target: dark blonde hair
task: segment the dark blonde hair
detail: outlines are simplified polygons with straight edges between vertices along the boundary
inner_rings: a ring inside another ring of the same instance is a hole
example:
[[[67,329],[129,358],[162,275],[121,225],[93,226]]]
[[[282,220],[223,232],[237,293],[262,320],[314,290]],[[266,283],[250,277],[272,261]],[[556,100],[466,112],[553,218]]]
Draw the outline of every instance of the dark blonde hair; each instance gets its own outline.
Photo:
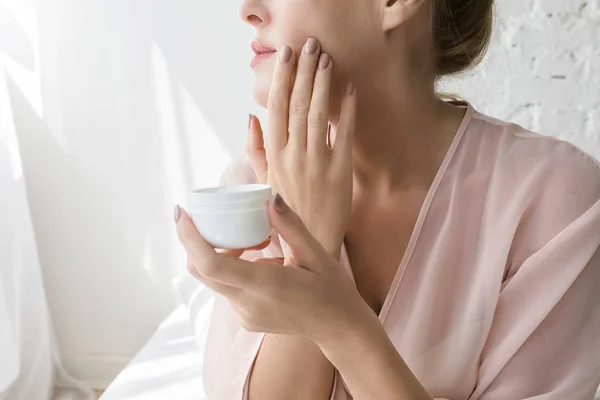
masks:
[[[492,33],[493,17],[493,0],[431,0],[431,31],[436,64],[436,76],[440,77],[458,74],[469,70],[479,64],[483,58],[489,45]]]

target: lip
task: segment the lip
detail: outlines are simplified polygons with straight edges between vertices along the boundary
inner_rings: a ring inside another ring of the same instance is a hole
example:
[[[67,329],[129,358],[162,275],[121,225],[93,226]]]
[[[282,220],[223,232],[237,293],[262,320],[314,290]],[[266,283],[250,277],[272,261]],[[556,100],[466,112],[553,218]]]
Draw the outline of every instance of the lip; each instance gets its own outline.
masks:
[[[255,55],[252,59],[250,63],[250,67],[252,68],[256,67],[259,63],[275,54],[277,52],[270,52],[268,53],[260,53]]]
[[[266,58],[268,58],[277,52],[276,50],[270,47],[259,41],[254,41],[251,43],[251,47],[255,55],[250,64],[251,68],[253,68]]]

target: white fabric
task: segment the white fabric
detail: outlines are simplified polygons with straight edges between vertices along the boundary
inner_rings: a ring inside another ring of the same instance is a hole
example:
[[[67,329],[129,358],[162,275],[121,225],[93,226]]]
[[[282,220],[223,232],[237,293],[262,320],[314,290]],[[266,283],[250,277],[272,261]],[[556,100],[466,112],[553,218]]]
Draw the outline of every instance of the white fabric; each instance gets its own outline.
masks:
[[[191,277],[187,276],[175,282],[182,304],[159,327],[155,333],[143,348],[106,390],[101,400],[208,400],[203,387],[203,357],[210,318],[214,303],[214,294]]]
[[[0,400],[41,400],[45,399],[68,400],[93,399],[93,393],[69,377],[62,368],[52,328],[42,280],[41,270],[27,197],[23,167],[18,149],[18,143],[14,128],[11,123],[12,116],[3,72],[0,69]]]
[[[202,379],[202,370],[204,346],[204,340],[200,340],[201,346],[198,345],[198,338],[205,338],[212,305],[212,295],[207,291],[199,293],[202,305],[198,310],[200,324],[197,337],[186,306],[181,306],[164,321],[152,337],[134,359],[113,382],[105,392],[100,400],[208,400],[204,393]]]

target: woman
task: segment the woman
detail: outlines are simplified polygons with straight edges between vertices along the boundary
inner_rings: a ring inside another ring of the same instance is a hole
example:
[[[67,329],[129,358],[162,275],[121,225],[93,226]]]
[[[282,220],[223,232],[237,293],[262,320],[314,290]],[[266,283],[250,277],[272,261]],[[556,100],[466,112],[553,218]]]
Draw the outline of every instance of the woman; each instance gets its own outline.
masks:
[[[205,384],[210,400],[335,399],[442,399],[455,400],[592,399],[600,380],[600,165],[593,159],[570,144],[480,114],[468,104],[442,101],[433,90],[438,77],[458,73],[475,65],[489,44],[493,0],[244,0],[241,17],[256,29],[254,70],[256,74],[255,98],[269,109],[268,145],[265,150],[259,120],[251,116],[247,151],[250,162],[236,162],[224,175],[224,184],[268,182],[278,194],[270,203],[269,214],[275,233],[263,260],[251,251],[215,252],[198,234],[186,213],[176,206],[175,217],[180,238],[188,253],[188,267],[195,277],[219,293],[212,318],[205,361]]]

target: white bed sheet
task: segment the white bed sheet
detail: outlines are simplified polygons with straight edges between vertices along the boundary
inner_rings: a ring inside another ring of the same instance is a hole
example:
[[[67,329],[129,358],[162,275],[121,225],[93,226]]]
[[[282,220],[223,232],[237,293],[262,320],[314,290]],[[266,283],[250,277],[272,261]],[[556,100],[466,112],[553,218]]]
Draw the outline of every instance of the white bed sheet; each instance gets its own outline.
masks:
[[[198,340],[186,306],[182,305],[169,316],[160,326],[155,333],[143,348],[106,390],[100,400],[207,400],[204,392],[202,383],[203,341]],[[213,301],[205,302],[201,313],[208,313],[204,320],[208,321]]]

